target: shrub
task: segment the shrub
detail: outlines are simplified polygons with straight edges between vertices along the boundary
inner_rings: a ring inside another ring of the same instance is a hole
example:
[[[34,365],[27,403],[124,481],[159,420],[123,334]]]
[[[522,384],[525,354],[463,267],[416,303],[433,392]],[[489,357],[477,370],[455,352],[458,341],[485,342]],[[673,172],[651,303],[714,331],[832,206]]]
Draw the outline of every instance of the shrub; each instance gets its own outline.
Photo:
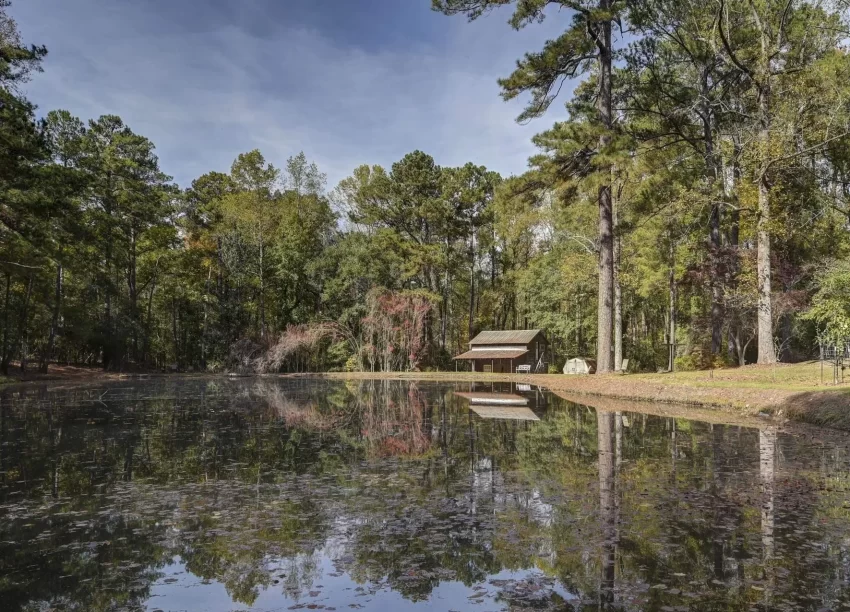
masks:
[[[354,372],[359,371],[359,364],[358,359],[356,355],[351,355],[346,361],[344,365],[344,372]]]

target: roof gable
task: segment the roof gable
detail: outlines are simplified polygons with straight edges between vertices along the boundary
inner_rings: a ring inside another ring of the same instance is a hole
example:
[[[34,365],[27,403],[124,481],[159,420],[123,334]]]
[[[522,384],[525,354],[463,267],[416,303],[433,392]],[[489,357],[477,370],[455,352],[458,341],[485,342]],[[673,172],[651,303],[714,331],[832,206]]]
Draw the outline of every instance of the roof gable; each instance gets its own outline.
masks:
[[[542,334],[542,330],[538,329],[532,330],[493,331],[483,331],[470,341],[470,345],[493,345],[528,344],[532,342],[538,335]]]

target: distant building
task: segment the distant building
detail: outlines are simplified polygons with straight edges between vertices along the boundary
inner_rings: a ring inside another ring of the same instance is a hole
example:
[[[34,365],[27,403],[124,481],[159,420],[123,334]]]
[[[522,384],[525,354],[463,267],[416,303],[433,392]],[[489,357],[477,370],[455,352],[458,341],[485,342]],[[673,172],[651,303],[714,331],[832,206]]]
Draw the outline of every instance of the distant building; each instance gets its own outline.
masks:
[[[536,372],[546,372],[548,364],[546,354],[548,343],[542,330],[483,331],[470,341],[468,351],[455,357],[455,360],[471,361],[473,372],[513,373],[519,368],[523,371]]]

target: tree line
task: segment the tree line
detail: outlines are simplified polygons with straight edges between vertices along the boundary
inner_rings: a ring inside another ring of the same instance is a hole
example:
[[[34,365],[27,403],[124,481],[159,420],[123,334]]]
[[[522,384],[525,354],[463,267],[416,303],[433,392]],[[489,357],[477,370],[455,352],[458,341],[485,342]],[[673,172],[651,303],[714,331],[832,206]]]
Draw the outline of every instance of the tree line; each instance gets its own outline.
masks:
[[[847,272],[850,219],[850,59],[843,45],[848,33],[847,6],[841,2],[786,0],[695,2],[690,0],[582,1],[433,0],[434,9],[475,19],[504,4],[514,4],[510,25],[520,29],[546,19],[564,20],[564,33],[519,60],[515,72],[500,81],[503,98],[527,100],[520,122],[541,118],[553,103],[565,102],[570,116],[534,137],[538,152],[523,175],[506,177],[475,163],[446,168],[428,154],[415,150],[387,168],[364,164],[330,190],[320,169],[301,152],[277,167],[256,150],[237,155],[228,173],[211,171],[181,189],[160,167],[153,143],[112,114],[84,121],[61,109],[37,117],[21,86],[40,69],[47,48],[25,44],[0,0],[0,370],[42,368],[53,362],[98,365],[108,369],[163,368],[211,370],[408,369],[455,367],[450,359],[481,329],[546,328],[556,361],[595,352],[600,373],[621,368],[625,357],[640,371],[808,358],[824,345],[841,346],[850,335],[850,276]],[[560,93],[573,78],[578,83],[566,100]]]

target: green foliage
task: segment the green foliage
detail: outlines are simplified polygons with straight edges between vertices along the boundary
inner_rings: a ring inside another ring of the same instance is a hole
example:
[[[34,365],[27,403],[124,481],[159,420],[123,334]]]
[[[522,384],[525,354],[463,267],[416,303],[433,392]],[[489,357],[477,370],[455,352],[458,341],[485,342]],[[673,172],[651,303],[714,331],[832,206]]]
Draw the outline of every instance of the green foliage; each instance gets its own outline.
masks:
[[[850,261],[846,260],[832,261],[820,271],[816,277],[816,289],[812,297],[811,305],[803,316],[807,320],[813,321],[817,324],[819,341],[824,345],[842,347],[850,338]]]
[[[464,350],[471,336],[484,329],[545,328],[555,364],[596,351],[608,301],[598,299],[601,254],[610,248],[600,237],[600,203],[610,189],[614,226],[616,348],[637,372],[669,368],[671,343],[680,368],[762,360],[767,335],[785,361],[810,356],[819,341],[837,342],[850,332],[844,288],[850,212],[850,56],[841,48],[847,17],[839,5],[725,2],[718,6],[673,0],[642,0],[633,3],[575,0],[432,0],[434,10],[476,19],[499,7],[510,7],[510,26],[521,29],[569,8],[562,32],[519,60],[514,72],[499,82],[505,99],[525,98],[521,121],[542,115],[563,91],[569,118],[539,132],[527,173],[506,178],[473,162],[450,168],[417,149],[388,166],[362,165],[328,193],[325,174],[302,153],[272,164],[258,149],[238,155],[228,172],[208,172],[181,191],[160,168],[154,144],[112,114],[84,121],[63,110],[50,111],[39,122],[19,86],[39,70],[46,49],[25,44],[0,0],[0,371],[19,363],[75,362],[112,368],[245,369],[265,360],[287,330],[333,327],[341,337],[316,343],[278,364],[283,369],[403,368],[454,369],[451,356]],[[373,327],[376,295],[421,297],[428,305],[412,355],[389,357],[374,339],[393,335]],[[617,27],[635,33],[613,47],[606,32]],[[609,86],[614,115],[604,116]],[[614,67],[610,84],[603,73],[609,59]]]

